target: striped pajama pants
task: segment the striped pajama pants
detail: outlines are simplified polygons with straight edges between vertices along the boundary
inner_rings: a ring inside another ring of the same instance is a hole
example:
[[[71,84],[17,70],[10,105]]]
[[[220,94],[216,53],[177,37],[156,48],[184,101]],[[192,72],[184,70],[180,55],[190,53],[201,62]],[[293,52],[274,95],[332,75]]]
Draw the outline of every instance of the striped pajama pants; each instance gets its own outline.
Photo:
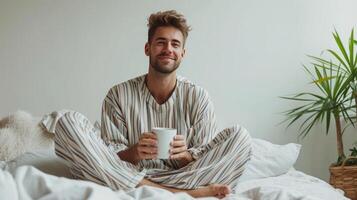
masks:
[[[69,164],[72,175],[77,179],[88,180],[111,188],[114,190],[128,190],[136,187],[140,181],[144,178],[164,186],[172,187],[182,189],[192,189],[207,185],[216,183],[230,185],[233,189],[245,167],[246,162],[250,159],[251,140],[248,131],[240,126],[235,126],[224,130],[217,134],[211,142],[204,146],[207,151],[197,160],[182,168],[169,170],[159,169],[146,169],[121,160],[113,149],[109,148],[101,138],[99,133],[85,116],[77,112],[71,111],[62,111],[53,113],[44,117],[41,124],[50,132],[55,133],[55,149],[56,155],[66,160]]]

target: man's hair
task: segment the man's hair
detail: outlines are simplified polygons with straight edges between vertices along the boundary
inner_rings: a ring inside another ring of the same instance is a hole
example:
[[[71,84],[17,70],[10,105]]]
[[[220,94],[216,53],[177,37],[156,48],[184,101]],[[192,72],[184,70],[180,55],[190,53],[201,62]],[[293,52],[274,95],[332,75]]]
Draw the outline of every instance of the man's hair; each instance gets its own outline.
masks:
[[[148,17],[148,22],[147,26],[149,27],[148,34],[148,42],[150,43],[152,38],[154,35],[157,28],[165,26],[171,26],[176,28],[180,30],[183,35],[184,40],[183,43],[185,44],[186,39],[188,35],[188,32],[192,29],[187,25],[186,20],[182,14],[178,13],[174,10],[169,10],[167,11],[159,12],[151,14],[149,18]]]

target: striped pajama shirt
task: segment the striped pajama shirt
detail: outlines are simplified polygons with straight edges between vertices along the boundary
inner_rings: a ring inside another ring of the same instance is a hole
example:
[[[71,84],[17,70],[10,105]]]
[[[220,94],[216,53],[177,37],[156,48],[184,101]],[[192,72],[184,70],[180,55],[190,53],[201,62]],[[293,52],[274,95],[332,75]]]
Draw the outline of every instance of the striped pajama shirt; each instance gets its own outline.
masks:
[[[183,77],[177,76],[176,86],[170,98],[163,104],[158,104],[147,88],[145,82],[145,75],[143,75],[112,87],[105,98],[102,107],[101,127],[100,131],[93,126],[86,117],[77,112],[65,110],[51,113],[43,118],[42,123],[47,130],[55,134],[55,151],[58,156],[68,161],[72,175],[78,179],[89,180],[107,186],[115,190],[120,189],[127,190],[135,187],[144,178],[165,186],[183,189],[193,189],[198,187],[215,183],[226,184],[234,187],[246,164],[250,157],[250,136],[246,129],[237,125],[217,133],[213,106],[206,91]],[[188,150],[195,160],[183,168],[179,168],[175,160],[158,159],[154,160],[142,160],[136,165],[120,160],[117,153],[130,147],[138,142],[141,134],[149,131],[154,127],[160,127],[177,128],[177,133],[185,136]]]

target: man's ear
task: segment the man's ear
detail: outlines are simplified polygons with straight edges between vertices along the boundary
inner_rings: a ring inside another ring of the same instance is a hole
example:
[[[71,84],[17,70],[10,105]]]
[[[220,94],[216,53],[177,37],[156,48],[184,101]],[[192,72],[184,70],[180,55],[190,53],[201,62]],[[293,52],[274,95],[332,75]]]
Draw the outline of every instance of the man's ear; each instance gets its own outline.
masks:
[[[184,49],[183,49],[181,58],[182,57],[183,58],[185,56],[186,50]]]
[[[145,52],[146,57],[147,56],[149,56],[149,52],[150,46],[148,42],[145,44],[144,50]]]

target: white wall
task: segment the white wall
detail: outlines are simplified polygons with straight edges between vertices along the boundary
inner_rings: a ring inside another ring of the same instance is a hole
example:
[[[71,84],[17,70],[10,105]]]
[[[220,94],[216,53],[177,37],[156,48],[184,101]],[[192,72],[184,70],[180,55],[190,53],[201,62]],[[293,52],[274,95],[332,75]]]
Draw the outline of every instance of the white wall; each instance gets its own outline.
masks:
[[[238,123],[244,125],[254,137],[264,138],[276,143],[300,142],[304,145],[296,167],[301,170],[324,179],[328,179],[328,165],[336,160],[335,136],[333,130],[326,138],[321,128],[314,129],[311,135],[302,141],[297,141],[297,125],[286,130],[284,125],[278,125],[283,119],[281,112],[292,107],[293,103],[282,100],[277,97],[299,92],[310,87],[307,74],[302,70],[301,63],[307,63],[306,54],[319,55],[324,48],[335,48],[331,33],[335,28],[346,37],[357,20],[357,2],[353,0],[293,0],[250,1],[234,0],[160,1],[116,1],[112,0],[104,1],[64,0],[60,1],[40,0],[6,1],[0,0],[0,88],[1,92],[0,105],[0,116],[4,116],[19,109],[24,109],[38,116],[57,109],[68,108],[82,112],[92,120],[100,119],[100,109],[102,100],[108,89],[115,84],[145,73],[148,66],[148,60],[143,51],[147,33],[146,19],[152,12],[165,9],[175,9],[185,14],[193,29],[187,42],[187,55],[178,72],[206,88],[210,93],[215,104],[219,124],[221,128]],[[352,130],[347,135],[346,147],[357,139]]]

